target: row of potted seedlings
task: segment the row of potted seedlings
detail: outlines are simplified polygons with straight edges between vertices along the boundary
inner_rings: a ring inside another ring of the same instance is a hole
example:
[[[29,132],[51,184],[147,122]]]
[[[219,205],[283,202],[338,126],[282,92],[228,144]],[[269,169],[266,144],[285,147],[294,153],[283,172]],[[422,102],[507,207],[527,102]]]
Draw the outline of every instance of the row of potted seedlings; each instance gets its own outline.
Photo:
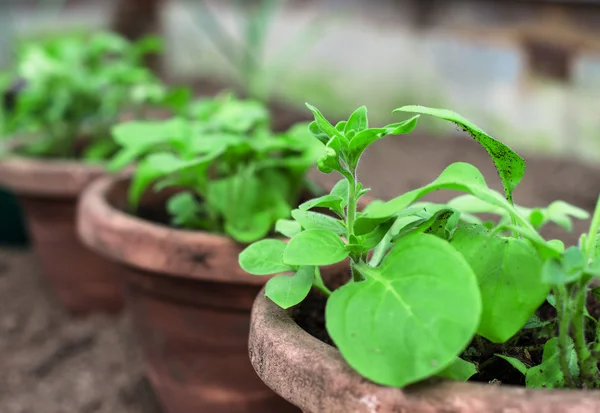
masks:
[[[369,127],[366,108],[360,107],[346,120],[333,125],[315,108],[308,105],[316,120],[274,134],[269,112],[261,103],[225,95],[193,101],[189,92],[166,87],[142,65],[141,56],[156,49],[156,42],[130,43],[109,33],[85,38],[68,38],[27,46],[21,54],[1,115],[5,143],[0,165],[0,183],[16,191],[26,211],[30,230],[48,280],[67,309],[75,314],[120,310],[125,299],[151,381],[168,412],[340,412],[600,412],[600,371],[600,328],[594,304],[599,291],[594,281],[600,273],[597,243],[600,207],[577,246],[565,247],[559,240],[545,240],[538,231],[549,222],[570,229],[572,218],[587,219],[587,212],[558,200],[545,208],[525,208],[514,203],[512,194],[525,172],[525,161],[512,150],[454,112],[415,106],[396,109],[415,116],[380,128]],[[411,133],[421,115],[435,116],[459,125],[489,153],[504,186],[503,194],[489,188],[478,169],[461,161],[447,167],[434,182],[388,201],[370,200],[356,173],[363,152],[385,136]],[[339,173],[342,179],[332,188],[324,189],[306,179],[306,172],[315,164],[322,173]],[[433,204],[420,199],[435,190],[451,190],[463,193],[445,204]],[[499,218],[486,221],[479,214]]]

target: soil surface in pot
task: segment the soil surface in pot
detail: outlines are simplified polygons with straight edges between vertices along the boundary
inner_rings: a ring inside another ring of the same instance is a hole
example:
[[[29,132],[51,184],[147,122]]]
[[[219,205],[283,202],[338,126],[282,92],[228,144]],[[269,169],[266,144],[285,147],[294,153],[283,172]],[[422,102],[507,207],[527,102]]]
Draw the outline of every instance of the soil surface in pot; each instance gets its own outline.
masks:
[[[151,389],[142,372],[142,366],[130,334],[129,318],[127,314],[114,318],[103,316],[76,319],[69,317],[52,297],[40,276],[39,264],[31,252],[25,251],[1,249],[0,257],[0,413],[162,413]]]

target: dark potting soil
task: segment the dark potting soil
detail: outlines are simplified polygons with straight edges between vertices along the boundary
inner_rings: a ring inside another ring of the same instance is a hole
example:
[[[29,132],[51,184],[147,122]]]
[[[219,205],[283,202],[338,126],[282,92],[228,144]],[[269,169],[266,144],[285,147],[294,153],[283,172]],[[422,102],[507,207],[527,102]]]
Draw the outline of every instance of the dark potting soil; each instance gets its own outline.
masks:
[[[142,366],[133,338],[128,314],[114,317],[94,316],[84,318],[73,318],[64,313],[41,277],[40,268],[33,253],[28,251],[0,249],[0,413],[162,413],[158,402],[143,372]]]

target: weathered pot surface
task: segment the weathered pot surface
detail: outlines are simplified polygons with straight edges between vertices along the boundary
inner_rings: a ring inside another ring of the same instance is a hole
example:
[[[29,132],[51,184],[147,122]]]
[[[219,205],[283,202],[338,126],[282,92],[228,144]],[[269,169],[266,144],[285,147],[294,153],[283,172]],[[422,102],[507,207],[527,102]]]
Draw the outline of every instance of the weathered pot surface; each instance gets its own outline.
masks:
[[[125,275],[127,304],[132,311],[134,328],[144,355],[148,375],[168,413],[195,413],[199,412],[224,413],[275,413],[298,412],[297,408],[289,404],[265,386],[256,375],[247,357],[247,341],[249,330],[250,312],[254,298],[267,278],[248,275],[238,265],[238,255],[243,247],[227,237],[199,231],[186,231],[147,221],[125,213],[128,180],[107,177],[94,182],[84,193],[79,207],[78,228],[83,241],[97,251],[121,263],[126,269]],[[164,206],[165,195],[148,193],[141,203],[143,209],[154,205]]]
[[[14,156],[0,158],[0,184],[12,190],[16,195],[24,210],[29,230],[33,240],[34,247],[42,263],[46,279],[65,308],[73,314],[80,315],[96,312],[117,312],[123,307],[122,283],[115,273],[113,264],[92,252],[81,244],[76,234],[75,221],[77,198],[86,185],[105,173],[103,167],[86,165],[81,162],[33,159]]]
[[[361,377],[344,361],[337,349],[315,338],[298,326],[288,313],[277,306],[260,291],[253,306],[249,342],[250,359],[257,373],[268,386],[288,401],[299,407],[306,413],[479,413],[600,413],[600,391],[527,389],[513,386],[502,386],[479,383],[464,383],[445,380],[432,380],[400,389],[391,388],[377,385]]]

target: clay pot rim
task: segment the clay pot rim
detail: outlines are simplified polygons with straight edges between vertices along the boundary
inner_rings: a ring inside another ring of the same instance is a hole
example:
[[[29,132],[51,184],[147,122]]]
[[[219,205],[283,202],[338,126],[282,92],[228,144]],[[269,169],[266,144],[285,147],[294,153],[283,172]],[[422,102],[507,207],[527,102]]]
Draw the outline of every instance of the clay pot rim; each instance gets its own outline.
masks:
[[[590,413],[600,411],[600,390],[558,390],[528,389],[519,386],[497,385],[473,382],[459,382],[443,379],[432,379],[400,389],[378,385],[360,376],[346,363],[337,349],[312,336],[296,324],[289,312],[280,308],[265,296],[263,287],[256,298],[252,311],[249,342],[249,354],[256,372],[268,386],[287,400],[307,412],[325,411],[346,412],[384,412],[413,411],[426,412],[451,411],[457,413],[491,412],[540,413],[567,412]],[[378,401],[379,408],[368,407],[364,400]]]
[[[80,160],[58,159],[43,159],[19,155],[9,152],[0,158],[0,184],[5,186],[20,194],[36,195],[50,197],[70,197],[77,196],[89,182],[106,173],[105,165],[86,163]]]

